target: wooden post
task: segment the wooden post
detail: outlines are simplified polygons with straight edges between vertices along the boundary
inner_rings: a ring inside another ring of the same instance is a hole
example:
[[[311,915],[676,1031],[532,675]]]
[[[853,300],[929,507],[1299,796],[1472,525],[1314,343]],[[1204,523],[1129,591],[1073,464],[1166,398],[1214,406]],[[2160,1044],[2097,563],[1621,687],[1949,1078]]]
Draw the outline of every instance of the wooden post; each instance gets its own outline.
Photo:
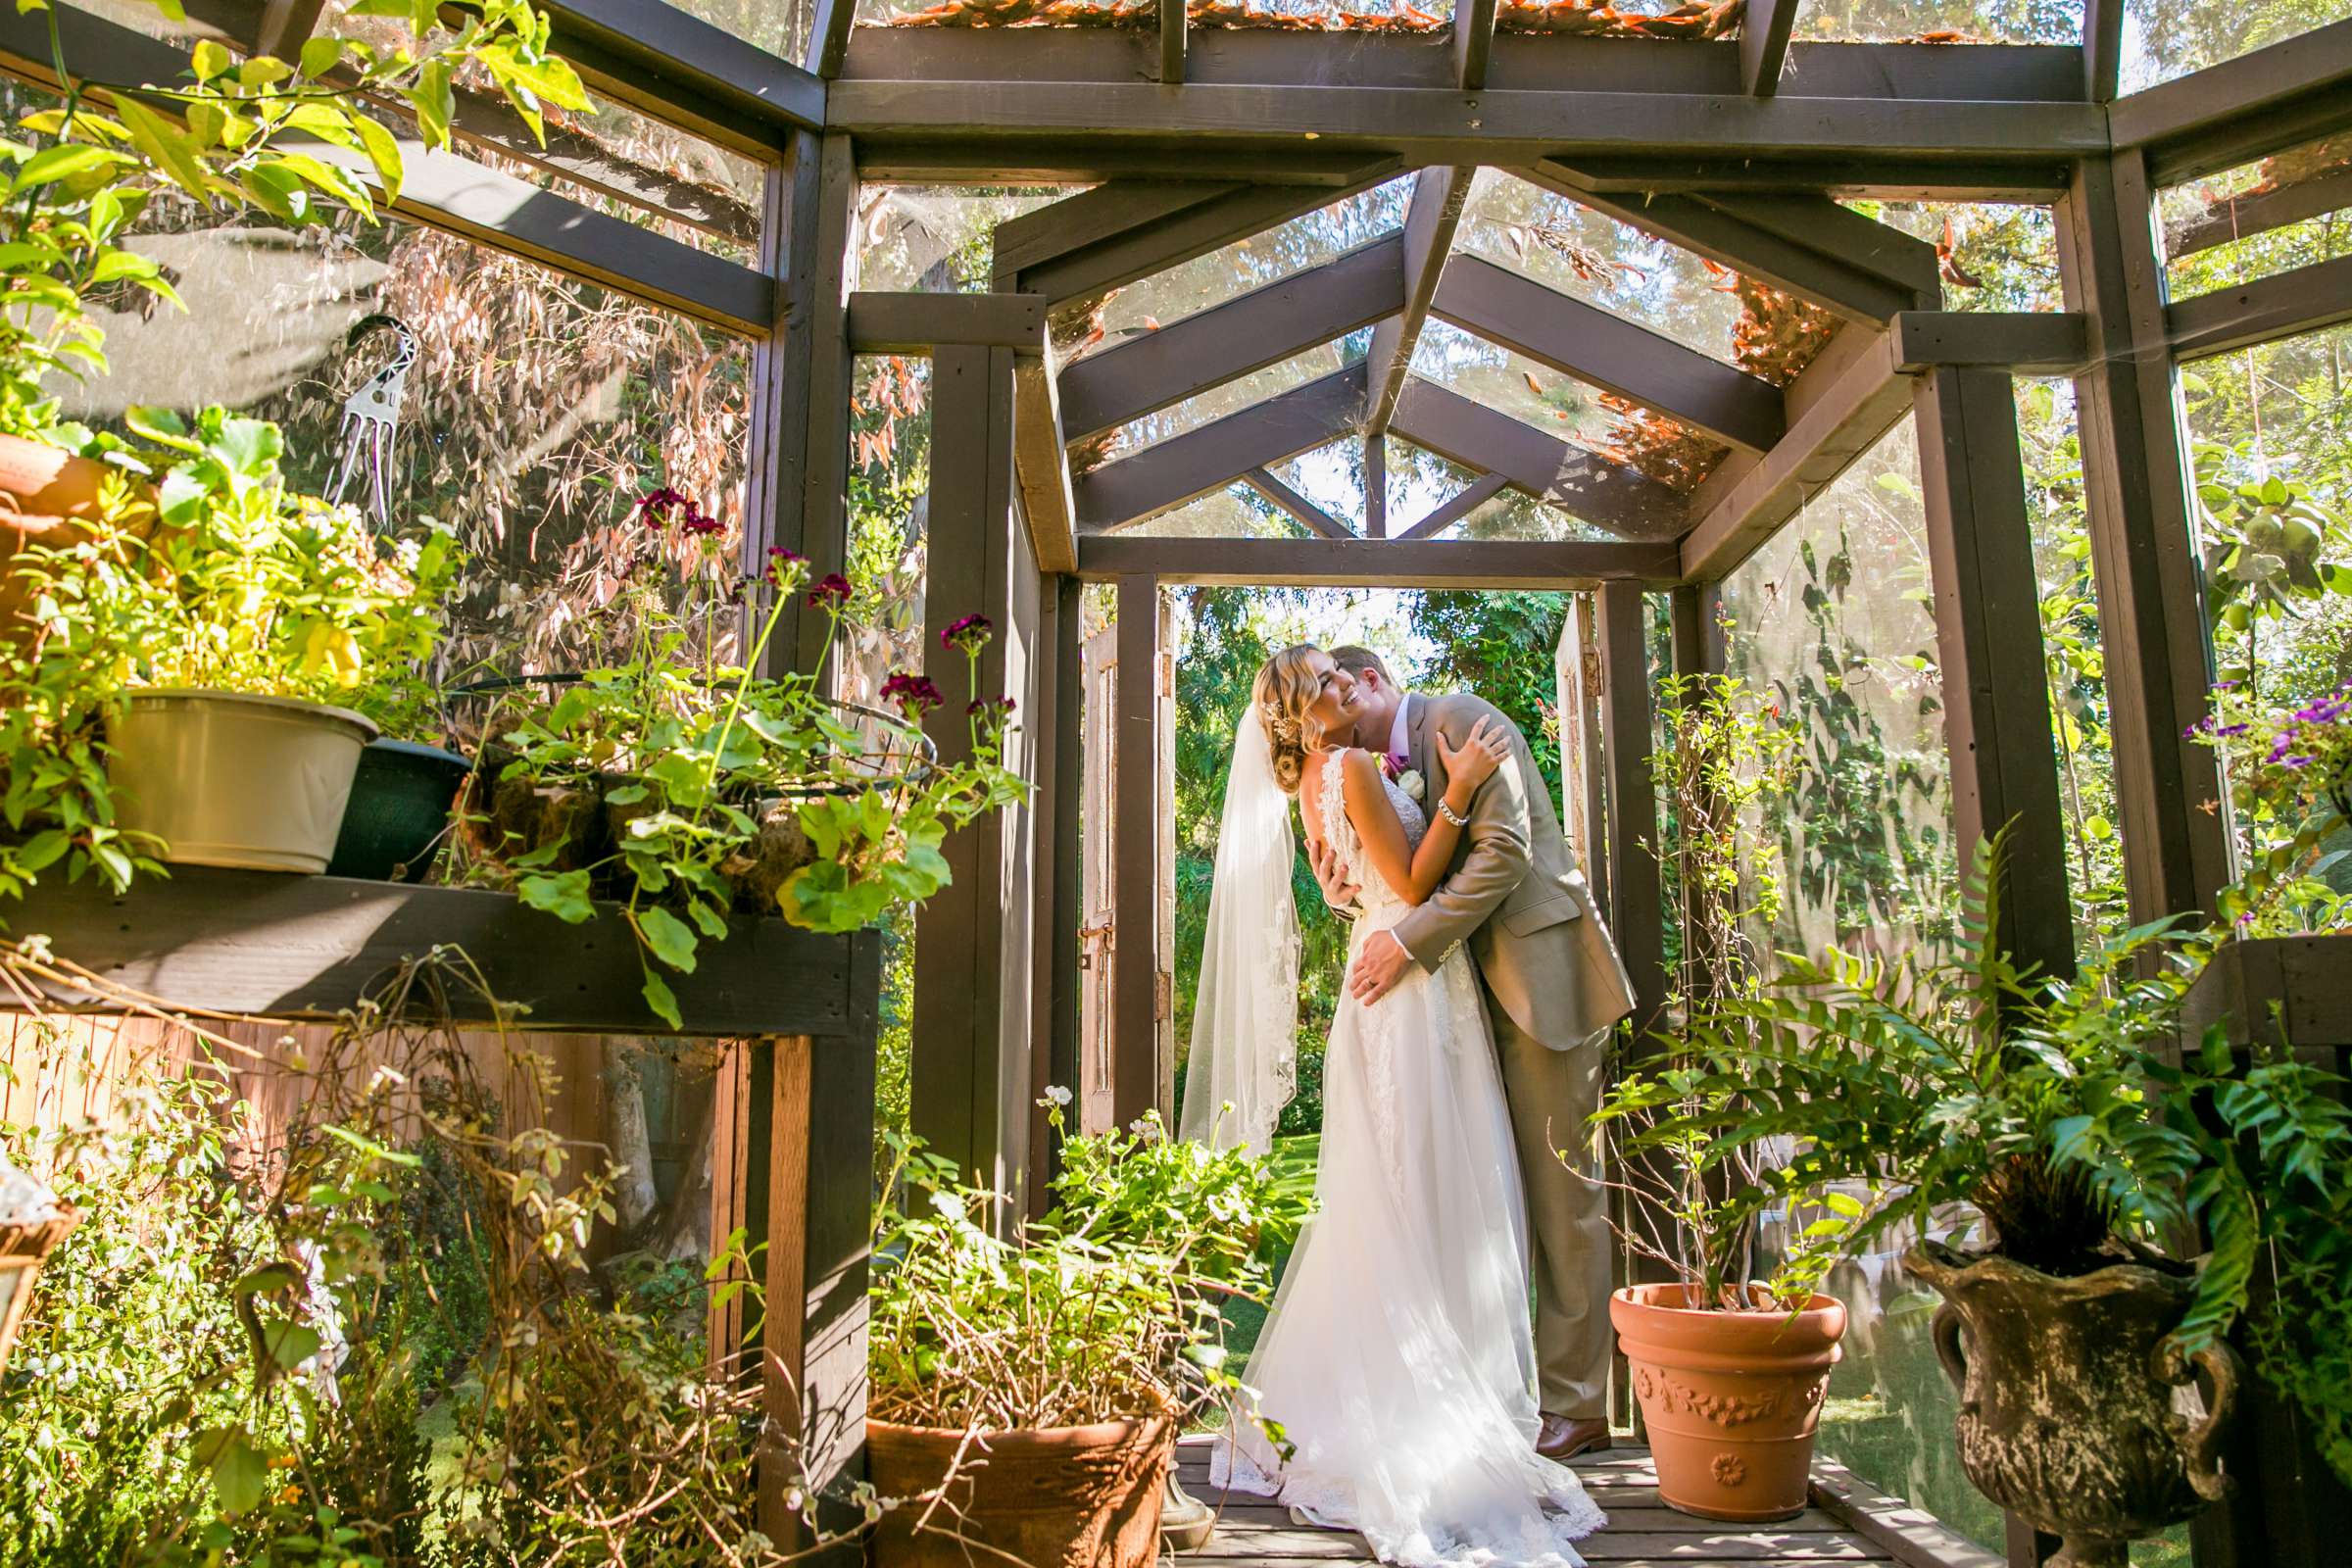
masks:
[[[1647,606],[1644,591],[1638,582],[1608,582],[1597,590],[1609,826],[1608,847],[1610,926],[1636,991],[1633,1024],[1636,1055],[1642,1054],[1643,1037],[1661,1021],[1667,989],[1663,948],[1662,896],[1657,857],[1658,821],[1650,759],[1654,749],[1652,701],[1646,648]]]
[[[754,351],[744,564],[747,575],[763,570],[771,545],[807,555],[815,576],[846,569],[848,558],[847,499],[852,359],[847,323],[851,231],[858,182],[849,137],[795,133],[787,162],[767,172],[762,216],[761,268],[778,279],[772,329]],[[801,617],[793,605],[766,657],[768,674],[811,667],[822,636],[821,617]]]
[[[1680,692],[1680,705],[1686,708],[1705,706],[1715,698],[1696,678],[1723,674],[1727,653],[1722,625],[1719,584],[1706,583],[1679,586],[1672,591],[1670,602],[1672,655],[1675,674],[1686,681]],[[1715,901],[1705,896],[1694,873],[1688,822],[1678,822],[1680,876],[1682,947],[1681,988],[1687,1005],[1708,1000],[1713,994],[1713,967],[1722,916]]]
[[[2007,826],[2009,849],[1995,939],[2019,961],[2055,980],[2074,973],[2073,927],[2066,877],[2066,841],[2040,632],[2040,614],[2011,379],[2003,370],[1942,368],[1919,376],[1914,394],[1958,853],[1966,875],[1982,841]]]
[[[1173,1063],[1162,1061],[1159,1021],[1158,770],[1160,755],[1159,595],[1156,577],[1136,575],[1119,578],[1117,589],[1116,764],[1112,806],[1114,846],[1113,1126],[1122,1127],[1164,1101]]]
[[[2192,487],[2164,319],[2163,270],[2155,246],[2145,156],[2129,151],[2080,164],[2055,214],[2066,304],[2088,317],[2089,368],[2076,378],[2087,518],[2111,716],[2116,792],[2131,919],[2136,923],[2211,907],[2215,894],[2230,877],[2224,795],[2214,754],[2183,733],[2206,712],[2211,666],[2191,501]]]
[[[1031,1076],[1035,812],[1017,805],[990,814],[951,835],[944,848],[954,880],[922,907],[917,920],[910,1117],[914,1133],[982,1182],[1009,1192],[1026,1166]],[[933,358],[933,432],[925,614],[926,659],[950,701],[926,722],[944,762],[970,757],[966,700],[1010,694],[1018,716],[1036,710],[1039,580],[1025,530],[1012,511],[1012,350],[1004,348],[941,347]],[[976,691],[966,694],[961,655],[943,647],[940,636],[956,618],[975,612],[989,616],[996,633],[979,663]],[[1037,774],[1034,739],[1016,725],[1006,739],[1005,764],[1033,780]]]
[[[766,1240],[761,1363],[765,1422],[760,1475],[761,1529],[788,1550],[807,1540],[784,1496],[788,1488],[802,1485],[817,1497],[820,1530],[849,1530],[858,1521],[840,1491],[863,1475],[873,1131],[881,936],[869,929],[852,940],[850,986],[854,1012],[840,1037],[789,1036],[748,1047],[758,1072],[761,1133],[750,1149],[764,1176],[764,1217],[754,1238]],[[862,1551],[854,1536],[816,1561],[854,1565]]]
[[[1081,801],[1084,795],[1082,625],[1082,582],[1073,576],[1054,576],[1045,580],[1036,738],[1043,780],[1037,808],[1040,868],[1036,883],[1039,972],[1035,988],[1039,1002],[1032,1033],[1040,1096],[1049,1085],[1079,1093],[1080,1081],[1083,902],[1082,891]],[[1033,1209],[1045,1206],[1047,1185],[1058,1171],[1058,1150],[1037,1132],[1030,1156]],[[1065,1107],[1065,1128],[1079,1129],[1079,1105]]]

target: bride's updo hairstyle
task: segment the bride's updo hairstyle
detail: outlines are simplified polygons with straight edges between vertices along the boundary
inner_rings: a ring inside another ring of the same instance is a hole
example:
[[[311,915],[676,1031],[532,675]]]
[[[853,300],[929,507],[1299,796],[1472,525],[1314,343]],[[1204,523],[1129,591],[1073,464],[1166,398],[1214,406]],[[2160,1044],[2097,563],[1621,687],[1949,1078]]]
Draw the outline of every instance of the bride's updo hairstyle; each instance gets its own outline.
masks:
[[[1299,791],[1307,751],[1316,738],[1310,733],[1306,712],[1321,694],[1321,679],[1308,660],[1318,650],[1312,645],[1300,643],[1277,653],[1260,668],[1253,685],[1253,708],[1269,741],[1275,777],[1284,794],[1294,796]]]

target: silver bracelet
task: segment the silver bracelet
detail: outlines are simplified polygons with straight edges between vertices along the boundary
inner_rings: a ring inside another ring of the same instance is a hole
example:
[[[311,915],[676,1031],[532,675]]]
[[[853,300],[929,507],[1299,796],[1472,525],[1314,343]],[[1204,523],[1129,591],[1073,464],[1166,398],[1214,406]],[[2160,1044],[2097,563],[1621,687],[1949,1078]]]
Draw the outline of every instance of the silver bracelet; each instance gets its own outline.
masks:
[[[1467,817],[1457,812],[1442,796],[1437,805],[1440,814],[1449,823],[1457,828],[1466,828],[1469,824]]]

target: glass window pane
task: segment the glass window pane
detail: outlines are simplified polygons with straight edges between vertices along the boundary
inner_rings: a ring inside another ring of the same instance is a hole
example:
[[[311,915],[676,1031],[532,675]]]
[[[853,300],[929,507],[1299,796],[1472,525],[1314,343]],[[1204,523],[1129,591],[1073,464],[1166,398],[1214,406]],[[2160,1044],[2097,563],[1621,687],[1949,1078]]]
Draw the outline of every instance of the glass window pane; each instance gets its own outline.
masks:
[[[2166,188],[2158,193],[2160,235],[2167,262],[2168,292],[2176,300],[2236,286],[2258,278],[2352,254],[2352,133],[2307,143],[2187,184]]]
[[[1308,531],[1248,486],[1237,482],[1223,491],[1200,497],[1171,512],[1118,532],[1127,536],[1168,538],[1284,538],[1306,537]]]
[[[988,292],[992,287],[994,234],[1000,223],[1072,195],[1079,187],[908,186],[872,185],[861,188],[858,205],[858,288],[877,291]]]
[[[1112,458],[1120,457],[1246,410],[1258,403],[1342,368],[1347,364],[1361,357],[1370,334],[1368,330],[1353,337],[1327,344],[1218,386],[1162,411],[1122,426],[1112,435],[1107,454]]]
[[[796,64],[806,60],[815,7],[812,0],[670,0],[679,10],[721,28],[732,35]]]
[[[2124,91],[2131,92],[2196,72],[2352,15],[2352,0],[2268,0],[2261,4],[2237,4],[2223,0],[2126,0],[2121,80]]]
[[[1364,450],[1361,438],[1349,436],[1274,466],[1269,470],[1333,518],[1360,534],[1365,526]]]
[[[1728,274],[1693,254],[1651,237],[1499,170],[1482,168],[1476,177],[1456,237],[1456,247],[1582,300],[1611,311],[1698,351],[1731,364],[1735,359],[1734,337],[1741,308],[1728,288]]]
[[[1409,176],[1385,183],[1121,288],[1110,296],[1098,315],[1104,336],[1087,347],[1092,351],[1137,331],[1152,330],[1332,259],[1401,225],[1413,182]]]
[[[2048,208],[2031,205],[1976,203],[1886,203],[1854,200],[1846,206],[1936,246],[1942,257],[1943,310],[1966,312],[2063,311],[2054,224]]]
[[[2184,366],[2180,372],[2198,484],[2206,606],[2218,674],[2264,708],[2301,705],[2352,684],[2352,324],[2289,338]],[[2300,901],[2276,915],[2278,935],[2306,920],[2321,930],[2344,920],[2345,912]],[[2258,825],[2237,820],[2240,852],[2286,838],[2300,823]],[[2337,900],[2352,897],[2352,857],[2333,861],[2323,875]],[[2327,844],[2328,853],[2352,847],[2352,831]]]
[[[604,656],[612,628],[598,616],[636,556],[630,515],[636,496],[662,484],[684,491],[733,531],[742,525],[749,345],[682,318],[400,219],[350,232],[217,225],[187,205],[157,203],[139,244],[175,271],[187,312],[106,314],[111,371],[59,389],[70,416],[107,423],[133,403],[188,410],[218,402],[284,425],[288,478],[302,489],[330,495],[345,458],[343,401],[389,360],[391,337],[377,333],[347,349],[345,334],[365,315],[389,313],[414,330],[417,347],[386,468],[389,520],[398,528],[432,519],[455,528],[474,558],[450,668],[567,669]],[[735,570],[732,549],[699,568],[687,591],[723,595]]]
[[[1957,44],[1968,42],[2078,44],[2082,36],[2084,6],[2082,0],[1801,0],[1791,34],[1798,39],[1878,42],[1918,41]]]

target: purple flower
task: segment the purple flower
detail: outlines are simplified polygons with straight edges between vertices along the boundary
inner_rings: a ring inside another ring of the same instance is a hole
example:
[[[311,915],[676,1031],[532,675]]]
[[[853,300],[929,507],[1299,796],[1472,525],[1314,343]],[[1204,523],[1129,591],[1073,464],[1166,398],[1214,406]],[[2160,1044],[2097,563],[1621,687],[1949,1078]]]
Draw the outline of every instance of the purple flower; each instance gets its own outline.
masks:
[[[805,564],[805,558],[795,552],[780,546],[771,546],[767,552],[767,560],[763,571],[764,578],[771,586],[783,588],[796,569]]]
[[[643,495],[636,504],[635,517],[640,525],[656,531],[663,529],[679,508],[692,508],[690,499],[672,487],[662,486]]]
[[[1009,696],[1001,696],[996,698],[976,701],[967,706],[967,715],[976,716],[987,714],[1000,714],[1008,715],[1014,711],[1016,707],[1014,699]]]
[[[807,604],[812,608],[824,608],[846,604],[854,592],[853,586],[843,574],[836,572],[828,575],[812,587],[807,597]]]
[[[885,702],[895,702],[910,718],[918,719],[945,705],[945,698],[928,677],[901,672],[893,675],[882,685],[881,696]]]
[[[986,615],[975,612],[956,619],[942,631],[940,640],[944,648],[961,651],[969,655],[976,655],[990,641],[993,631],[993,623]]]

